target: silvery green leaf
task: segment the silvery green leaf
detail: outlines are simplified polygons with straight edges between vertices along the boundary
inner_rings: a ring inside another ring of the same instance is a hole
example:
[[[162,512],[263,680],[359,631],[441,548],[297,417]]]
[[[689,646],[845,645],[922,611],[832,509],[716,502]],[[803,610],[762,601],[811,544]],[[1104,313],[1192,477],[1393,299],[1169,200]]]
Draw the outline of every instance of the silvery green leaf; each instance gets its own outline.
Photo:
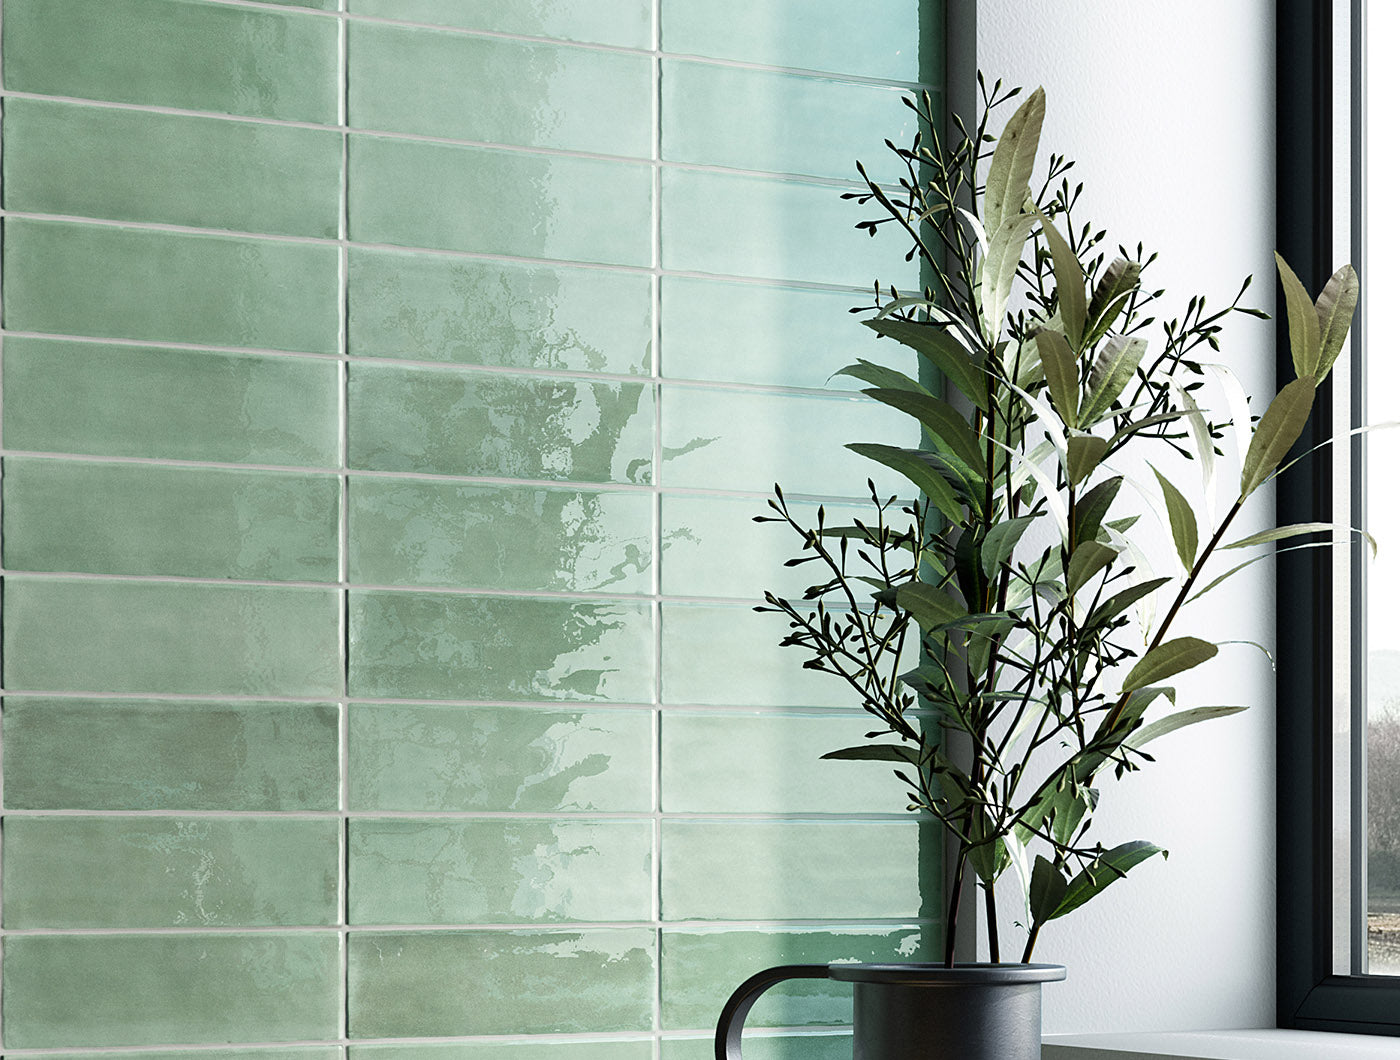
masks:
[[[1345,265],[1328,280],[1315,305],[1320,327],[1320,356],[1316,376],[1319,382],[1327,376],[1340,353],[1350,327],[1359,297],[1359,282],[1351,265]]]
[[[1087,313],[1084,274],[1077,258],[1069,244],[1046,216],[1036,209],[1043,232],[1050,247],[1060,314],[1069,343],[1075,350],[1079,349],[1083,341]]]
[[[969,354],[963,342],[949,330],[936,324],[924,324],[885,318],[876,318],[862,322],[869,328],[914,350],[941,371],[948,382],[980,408],[985,408],[989,400],[984,369],[980,359]]]
[[[1080,542],[1071,555],[1066,576],[1066,590],[1073,597],[1093,577],[1117,559],[1119,554],[1116,549],[1096,541]]]
[[[1241,478],[1240,499],[1246,498],[1266,480],[1284,458],[1303,430],[1311,412],[1316,390],[1314,381],[1308,376],[1291,381],[1275,396],[1259,423],[1244,460]]]
[[[1109,443],[1106,439],[1093,435],[1074,433],[1068,439],[1066,469],[1068,480],[1073,485],[1077,485],[1090,475],[1099,465],[1107,451]]]
[[[1253,434],[1253,428],[1248,399],[1243,386],[1234,372],[1226,365],[1214,363],[1206,363],[1201,366],[1210,370],[1217,380],[1222,390],[1230,416],[1231,426],[1236,438],[1237,453],[1242,454],[1247,451]]]
[[[1039,86],[1021,105],[1007,122],[997,142],[988,170],[982,211],[987,233],[994,233],[1009,217],[1019,213],[1028,192],[1045,113],[1045,92]]]
[[[1192,396],[1181,385],[1172,382],[1172,389],[1179,403],[1186,413],[1185,419],[1196,449],[1196,458],[1201,470],[1203,488],[1206,505],[1207,523],[1214,524],[1215,502],[1216,457],[1214,443],[1204,416]]]
[[[929,390],[916,380],[898,371],[860,358],[857,363],[845,367],[832,374],[834,376],[844,376],[857,379],[878,388],[907,390],[913,393],[929,394]]]
[[[1321,357],[1321,334],[1317,309],[1303,284],[1277,251],[1275,257],[1285,296],[1290,344],[1295,372],[1299,378],[1316,377]]]
[[[1158,853],[1167,854],[1163,848],[1144,841],[1132,841],[1105,851],[1093,862],[1079,873],[1068,883],[1062,900],[1047,920],[1063,916],[1084,904],[1114,882],[1124,877],[1130,869]]]
[[[1077,428],[1080,396],[1079,389],[1078,362],[1065,335],[1048,329],[1042,329],[1035,338],[1052,403],[1065,425],[1071,428]]]
[[[1151,685],[1208,661],[1219,652],[1215,644],[1193,637],[1185,636],[1162,643],[1142,657],[1129,673],[1121,689],[1125,693]]]
[[[1176,487],[1158,471],[1153,469],[1165,501],[1173,539],[1179,559],[1186,570],[1190,571],[1194,565],[1198,546],[1198,532],[1194,513],[1189,503]]]
[[[1146,340],[1138,337],[1113,336],[1107,340],[1096,359],[1089,378],[1088,397],[1081,407],[1081,421],[1086,427],[1091,426],[1104,416],[1131,381],[1147,349]]]
[[[1375,538],[1365,530],[1357,528],[1348,528],[1345,524],[1318,522],[1309,522],[1277,527],[1256,533],[1221,546],[1226,549],[1241,548],[1267,543],[1305,534],[1322,532],[1355,533],[1363,537],[1370,546],[1372,558],[1377,555],[1378,545]],[[1345,537],[1335,543],[1345,544]]]
[[[1205,706],[1178,712],[1143,726],[1130,735],[1125,742],[1128,747],[1138,748],[1161,736],[1186,726],[1215,718],[1228,716],[1242,712],[1248,708],[1241,706]]]
[[[1008,303],[1026,241],[1037,220],[1033,213],[1008,217],[990,236],[988,251],[981,265],[980,300],[985,336],[994,343],[1000,336]]]

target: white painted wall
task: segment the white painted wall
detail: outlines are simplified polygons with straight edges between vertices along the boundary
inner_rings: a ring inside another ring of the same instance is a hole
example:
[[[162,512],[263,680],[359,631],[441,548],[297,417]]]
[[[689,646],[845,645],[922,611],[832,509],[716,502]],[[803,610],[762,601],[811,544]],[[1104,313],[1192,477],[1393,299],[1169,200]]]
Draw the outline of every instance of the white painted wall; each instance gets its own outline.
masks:
[[[1048,91],[1042,147],[1078,159],[1078,179],[1086,182],[1084,216],[1109,229],[1114,244],[1143,242],[1163,255],[1147,275],[1174,294],[1178,312],[1192,293],[1203,292],[1216,304],[1231,298],[1245,274],[1255,274],[1254,305],[1273,312],[1274,148],[1273,4],[1260,0],[984,0],[978,6],[978,60],[987,77]],[[1105,791],[1096,834],[1107,844],[1143,837],[1170,848],[1170,861],[1150,861],[1088,906],[1043,930],[1036,958],[1068,965],[1069,979],[1045,988],[1046,1033],[1272,1026],[1274,990],[1274,676],[1260,654],[1244,647],[1229,648],[1195,680],[1178,684],[1197,703],[1248,703],[1248,713],[1169,736],[1153,747],[1159,763]],[[1234,582],[1196,619],[1203,636],[1272,642],[1272,569],[1262,562]],[[1272,390],[1272,325],[1238,316],[1219,356],[1241,375],[1259,410]],[[1260,496],[1243,529],[1262,528],[1272,517],[1272,499]]]

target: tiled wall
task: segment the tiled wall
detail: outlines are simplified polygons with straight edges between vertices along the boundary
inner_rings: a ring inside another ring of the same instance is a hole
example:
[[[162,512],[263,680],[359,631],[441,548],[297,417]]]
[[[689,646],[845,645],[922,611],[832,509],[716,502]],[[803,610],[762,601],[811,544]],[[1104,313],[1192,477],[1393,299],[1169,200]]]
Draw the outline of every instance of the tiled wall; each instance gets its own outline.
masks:
[[[869,404],[818,389],[868,343],[845,311],[875,277],[900,279],[899,248],[852,231],[861,210],[839,199],[857,154],[878,164],[881,139],[910,133],[899,89],[940,79],[935,4],[891,0],[440,0],[95,0],[4,0],[3,1042],[5,1053],[258,1060],[368,1060],[699,1060],[722,998],[747,973],[776,962],[914,956],[938,934],[925,902],[937,847],[901,809],[884,768],[816,761],[867,728],[846,698],[775,649],[781,623],[748,610],[763,587],[802,584],[780,566],[793,542],[749,521],[775,478],[794,494],[854,496],[868,472],[839,442],[900,436]],[[764,1002],[751,1022],[787,1029],[754,1047],[755,1058],[850,1056],[838,989],[810,984]]]

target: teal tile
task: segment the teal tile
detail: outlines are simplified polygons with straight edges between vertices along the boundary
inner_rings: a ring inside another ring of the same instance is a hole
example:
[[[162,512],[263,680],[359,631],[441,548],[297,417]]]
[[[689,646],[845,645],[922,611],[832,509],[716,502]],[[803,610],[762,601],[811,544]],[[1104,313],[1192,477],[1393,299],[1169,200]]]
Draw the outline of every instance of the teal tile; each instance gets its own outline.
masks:
[[[883,496],[909,488],[902,476],[844,448],[851,441],[917,446],[919,427],[905,416],[860,395],[814,395],[745,391],[672,384],[661,386],[662,480],[663,486],[751,490],[768,494],[776,481],[786,493],[868,498],[867,480],[873,477]]]
[[[330,12],[337,11],[339,7],[339,0],[264,0],[264,1],[284,6],[299,7]]]
[[[870,295],[668,276],[661,281],[661,342],[663,374],[669,378],[799,387],[857,389],[867,384],[833,374],[863,357],[917,374],[914,354],[902,358],[895,350],[873,346],[875,338],[849,311],[853,306],[869,304]]]
[[[558,591],[650,592],[652,498],[644,492],[583,491],[524,487],[479,487],[432,481],[355,478],[350,487],[350,578],[362,584]]]
[[[637,710],[555,710],[542,708],[411,706],[356,704],[350,707],[349,752],[349,806],[355,811],[391,811],[646,812],[652,808],[651,769],[653,743],[650,712]]]
[[[921,914],[920,873],[921,844],[941,850],[941,830],[911,821],[881,822],[695,820],[667,820],[661,824],[661,911],[664,920],[750,920],[871,919],[917,917]],[[715,874],[714,865],[730,865],[735,871]]]
[[[642,921],[651,920],[653,821],[509,819],[476,820],[395,818],[391,819],[352,819],[349,825],[349,922],[353,925],[394,925]]]
[[[338,345],[338,251],[334,246],[54,222],[8,219],[4,224],[5,324],[10,330],[333,353]]]
[[[738,0],[665,0],[660,4],[662,48],[668,52],[898,80],[941,84],[942,32],[927,25],[937,6],[922,0],[878,0],[858,6],[835,0],[766,0],[762,5]]]
[[[727,998],[742,981],[761,970],[780,965],[864,961],[929,960],[937,930],[916,926],[831,926],[818,930],[804,929],[735,930],[663,928],[661,943],[661,1022],[666,1030],[705,1030],[712,1027]],[[850,985],[826,980],[802,980],[773,987],[760,998],[746,1019],[746,1027],[798,1027],[848,1024],[851,1019]]]
[[[5,1045],[9,1048],[83,1048],[107,1046],[327,1040],[338,1037],[340,941],[336,932],[283,934],[269,932],[159,935],[10,935],[4,942]]]
[[[351,934],[349,945],[349,1036],[353,1038],[431,1037],[639,1031],[651,1029],[655,958],[654,932],[643,929],[592,929],[575,931],[543,930]]]
[[[348,1048],[350,1060],[653,1060],[651,1040],[629,1040],[583,1041],[575,1039],[545,1039],[510,1042],[480,1042],[362,1045],[353,1045]]]
[[[640,49],[651,48],[651,3],[647,0],[618,0],[605,4],[583,0],[405,0],[348,0],[348,8],[353,14],[377,16],[414,22],[509,34],[608,44]]]
[[[122,1060],[343,1060],[343,1049],[333,1046],[303,1046],[280,1048],[255,1048],[180,1050],[122,1051]],[[113,1060],[111,1053],[91,1053],[65,1052],[56,1056],[54,1060]]]
[[[745,1060],[852,1060],[853,1042],[849,1032],[813,1032],[797,1034],[774,1034],[750,1033],[746,1031],[743,1042]],[[662,1039],[660,1055],[661,1060],[714,1060],[714,1037],[712,1033],[703,1037]]]
[[[874,240],[854,225],[877,215],[877,208],[842,200],[842,187],[775,178],[671,167],[661,171],[661,264],[668,270],[842,285],[868,291],[877,279],[886,287],[917,287],[918,271],[902,259],[908,245],[893,232]]]
[[[499,367],[647,375],[651,369],[651,279],[645,275],[612,270],[543,266],[524,266],[437,254],[351,247],[349,262],[349,351],[354,355],[452,362]]]
[[[336,239],[339,224],[342,142],[338,132],[16,98],[8,100],[5,111],[4,198],[8,210]]]
[[[237,703],[88,699],[9,696],[4,701],[5,799],[11,809],[302,811],[334,811],[339,805],[339,711],[335,706],[301,703]]]
[[[338,26],[333,18],[183,0],[107,0],[96,6],[85,0],[11,0],[6,4],[3,50],[5,86],[8,90],[261,117],[333,124],[337,119]]]
[[[338,478],[327,475],[173,468],[121,463],[90,463],[10,457],[5,460],[3,491],[6,514],[3,552],[6,568],[16,570],[198,576],[297,581],[338,581],[340,487]]]
[[[857,180],[856,159],[863,160],[869,173],[878,180],[893,182],[908,174],[884,144],[887,138],[902,146],[911,142],[917,123],[913,112],[901,102],[901,89],[728,66],[668,59],[662,62],[661,153],[665,161],[725,166],[739,169]]]
[[[531,479],[648,484],[651,473],[654,413],[651,388],[647,384],[362,363],[351,364],[349,383],[349,464],[354,469]]]
[[[784,615],[755,612],[748,606],[668,603],[662,605],[662,702],[671,705],[708,705],[809,707],[820,706],[860,708],[860,698],[837,677],[801,668],[806,657],[799,649],[778,647],[787,630]]]
[[[372,23],[351,22],[349,42],[349,116],[352,127],[525,147],[554,148],[650,159],[652,152],[652,62],[650,56]],[[470,71],[469,75],[443,79],[441,70]]]
[[[614,601],[583,601],[505,596],[360,591],[351,593],[349,686],[352,696],[492,701],[564,700],[650,702],[652,698],[652,625],[649,605]]]
[[[336,819],[258,819],[179,817],[135,817],[27,816],[7,818],[4,830],[4,922],[7,929],[62,928],[125,928],[336,925],[339,915],[340,821]]]
[[[5,343],[4,421],[6,445],[16,450],[239,463],[339,467],[338,367],[334,361],[110,345],[7,336]]]
[[[53,580],[40,577],[9,576],[4,599],[4,672],[8,688],[39,691],[86,691],[331,697],[340,691],[340,641],[337,593],[333,590],[94,580]]]
[[[710,710],[693,712],[666,710],[661,716],[661,806],[665,812],[734,813],[900,813],[906,806],[905,786],[892,775],[892,763],[821,760],[823,753],[862,743],[871,726],[870,715],[797,714],[769,712],[740,714]]]
[[[651,166],[643,164],[448,145],[354,134],[350,139],[349,215],[350,238],[360,242],[632,266],[651,265]]]

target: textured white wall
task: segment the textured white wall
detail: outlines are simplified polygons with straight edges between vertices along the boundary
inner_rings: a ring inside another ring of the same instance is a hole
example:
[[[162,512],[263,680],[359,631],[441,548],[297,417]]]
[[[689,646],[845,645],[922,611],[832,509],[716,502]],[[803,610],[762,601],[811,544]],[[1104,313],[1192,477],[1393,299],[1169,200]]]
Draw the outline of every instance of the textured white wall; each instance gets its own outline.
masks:
[[[1086,182],[1083,216],[1108,229],[1115,244],[1142,241],[1163,255],[1147,274],[1169,290],[1173,316],[1192,293],[1203,292],[1217,305],[1231,298],[1245,274],[1255,274],[1254,304],[1272,313],[1274,162],[1273,5],[1262,0],[982,0],[978,7],[978,62],[989,78],[1046,89],[1049,100],[1041,147],[1078,159],[1078,179]],[[1045,988],[1046,1033],[1272,1026],[1274,989],[1274,680],[1266,660],[1251,648],[1226,647],[1211,667],[1179,685],[1187,702],[1249,704],[1248,713],[1169,736],[1153,747],[1159,763],[1105,791],[1097,836],[1107,844],[1140,837],[1170,848],[1170,860],[1148,862],[1089,906],[1044,930],[1036,958],[1068,965],[1069,979]],[[1261,562],[1218,594],[1194,619],[1205,636],[1272,642],[1272,569]],[[1272,325],[1239,316],[1227,332],[1221,359],[1235,368],[1251,393],[1272,394]],[[1272,498],[1259,497],[1243,529],[1262,527],[1271,519]]]

